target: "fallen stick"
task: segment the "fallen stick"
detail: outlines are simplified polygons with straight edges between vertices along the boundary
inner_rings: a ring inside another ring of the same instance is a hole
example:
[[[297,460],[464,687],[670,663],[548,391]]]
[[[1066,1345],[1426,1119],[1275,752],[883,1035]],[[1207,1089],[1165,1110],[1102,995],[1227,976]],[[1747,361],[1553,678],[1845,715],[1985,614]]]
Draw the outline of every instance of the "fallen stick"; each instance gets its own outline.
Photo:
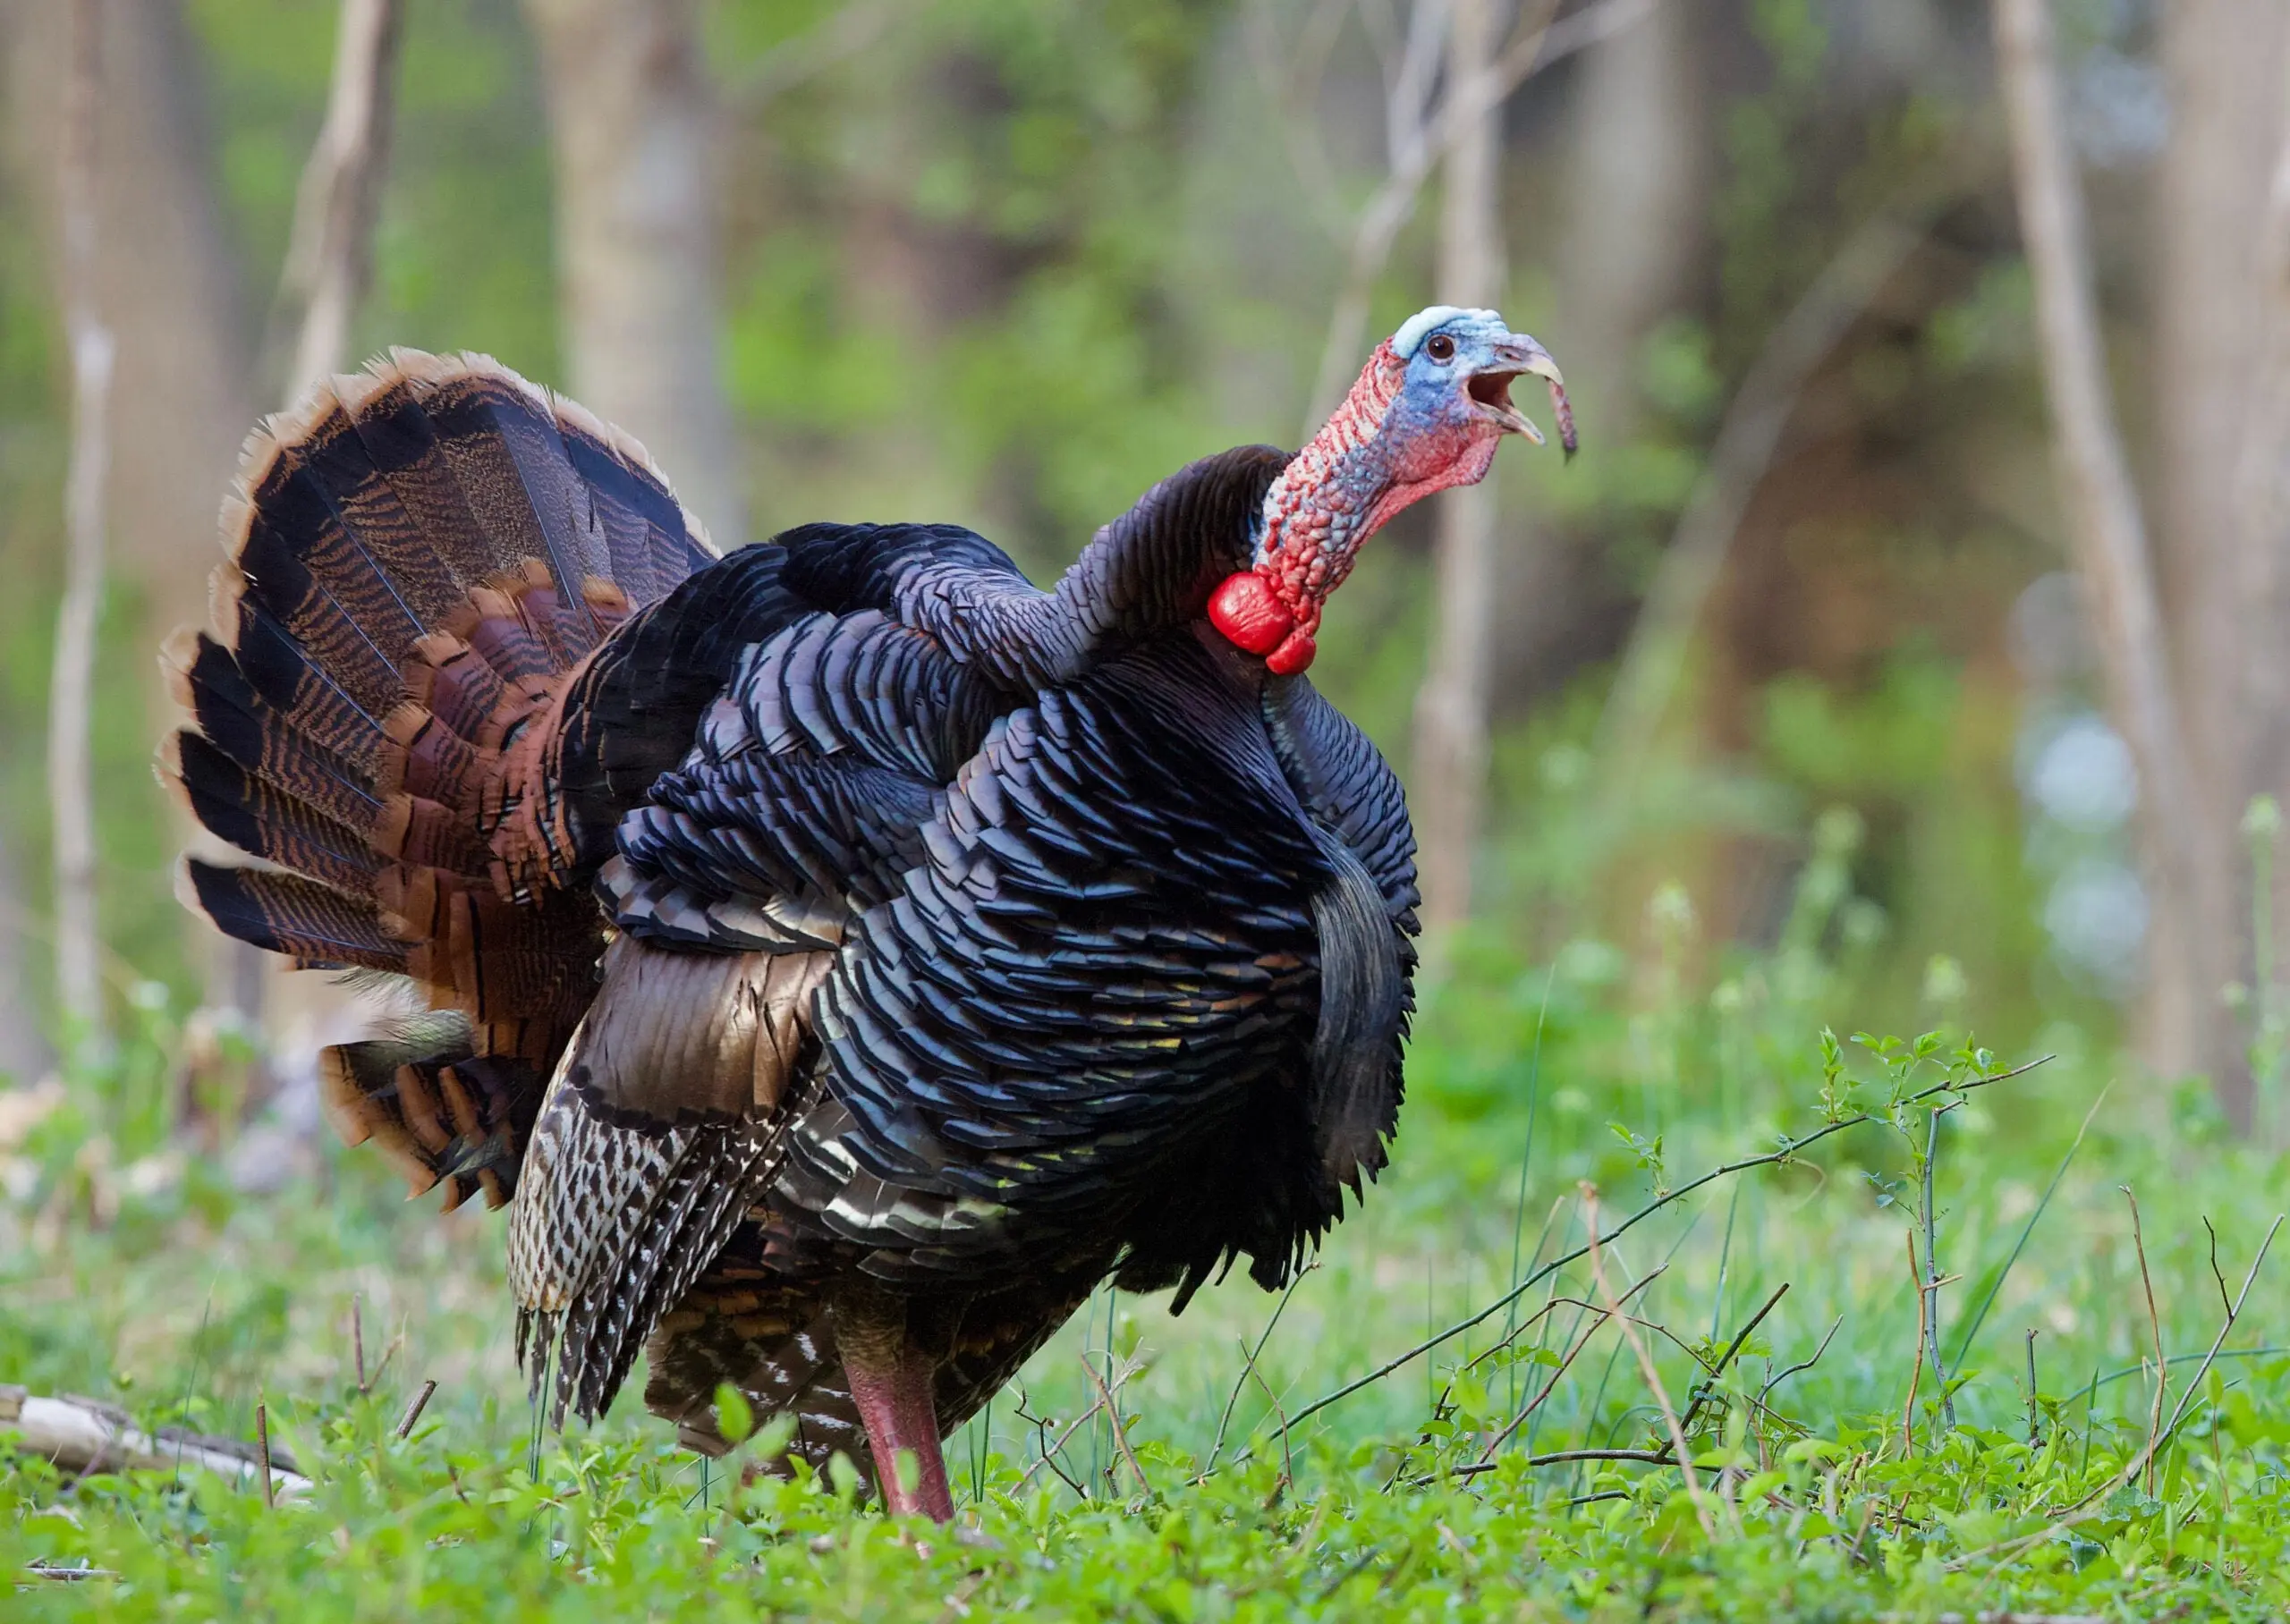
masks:
[[[0,1439],[10,1439],[20,1452],[46,1459],[71,1476],[131,1470],[174,1470],[179,1464],[202,1468],[242,1484],[254,1478],[260,1469],[254,1447],[218,1439],[148,1434],[131,1426],[123,1412],[89,1399],[34,1395],[21,1386],[0,1383]],[[290,1497],[307,1493],[312,1486],[310,1478],[275,1464],[269,1476],[274,1493]]]

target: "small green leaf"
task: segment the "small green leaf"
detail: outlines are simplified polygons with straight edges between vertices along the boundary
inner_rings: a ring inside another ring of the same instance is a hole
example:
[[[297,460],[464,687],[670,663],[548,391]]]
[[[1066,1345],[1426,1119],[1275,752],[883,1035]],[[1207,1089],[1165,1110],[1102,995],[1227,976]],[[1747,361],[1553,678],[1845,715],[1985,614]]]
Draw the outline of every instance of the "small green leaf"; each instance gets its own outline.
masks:
[[[719,1385],[716,1396],[716,1410],[718,1433],[728,1442],[735,1445],[746,1440],[754,1428],[754,1417],[751,1406],[744,1395],[729,1383]]]

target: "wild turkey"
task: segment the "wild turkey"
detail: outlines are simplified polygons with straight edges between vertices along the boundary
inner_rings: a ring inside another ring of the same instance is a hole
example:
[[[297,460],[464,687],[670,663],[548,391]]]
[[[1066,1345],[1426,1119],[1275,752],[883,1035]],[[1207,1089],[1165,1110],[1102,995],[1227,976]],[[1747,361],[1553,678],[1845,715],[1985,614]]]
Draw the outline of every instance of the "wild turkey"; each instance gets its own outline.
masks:
[[[1484,477],[1503,434],[1539,436],[1507,397],[1520,374],[1548,379],[1569,451],[1573,435],[1556,367],[1493,313],[1435,307],[1379,346],[1342,407],[1299,455],[1247,446],[1191,465],[1149,492],[1044,593],[980,536],[953,526],[812,524],[718,559],[639,446],[488,359],[394,351],[257,432],[226,513],[212,635],[178,634],[166,656],[190,719],[162,765],[202,825],[259,862],[185,866],[185,897],[230,935],[310,965],[403,977],[430,1011],[327,1053],[324,1104],[347,1141],[376,1143],[420,1189],[506,1203],[520,1357],[553,1417],[597,1416],[647,1350],[649,1404],[695,1449],[720,1454],[719,1387],[797,1420],[793,1450],[818,1464],[844,1451],[898,1510],[952,1515],[939,1446],[1109,1274],[1127,1291],[1175,1288],[1175,1307],[1238,1257],[1276,1287],[1382,1166],[1398,1109],[1414,934],[1412,842],[1399,785],[1373,747],[1304,680],[1323,604],[1369,535],[1418,497]]]

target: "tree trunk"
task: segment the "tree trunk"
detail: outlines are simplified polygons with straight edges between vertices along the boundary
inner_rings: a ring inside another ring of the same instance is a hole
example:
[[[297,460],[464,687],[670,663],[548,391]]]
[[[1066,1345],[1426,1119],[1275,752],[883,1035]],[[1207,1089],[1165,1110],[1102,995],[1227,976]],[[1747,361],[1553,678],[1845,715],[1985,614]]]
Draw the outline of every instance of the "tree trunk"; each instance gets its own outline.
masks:
[[[0,1094],[13,1087],[29,1087],[46,1075],[55,1058],[43,1036],[41,1012],[31,994],[26,952],[38,939],[25,928],[30,917],[13,831],[0,828]]]
[[[2174,1026],[2151,1029],[2150,1039],[2169,1045],[2150,1056],[2159,1068],[2184,1070],[2216,1019],[2218,948],[2225,939],[2215,875],[2201,859],[2201,816],[2185,717],[2168,655],[2146,529],[2116,423],[2098,318],[2080,182],[2066,130],[2047,0],[1998,0],[1996,29],[2000,76],[2011,127],[2022,232],[2033,283],[2040,343],[2072,551],[2090,596],[2110,709],[2136,763],[2142,799],[2141,841],[2150,898],[2151,976],[2157,1009],[2169,1011]]]
[[[1429,666],[1416,701],[1417,746],[1413,788],[1425,930],[1435,938],[1464,920],[1470,911],[1485,780],[1497,527],[1497,484],[1492,478],[1442,495],[1438,514],[1436,613]],[[1446,159],[1439,275],[1439,299],[1463,307],[1493,306],[1499,298],[1505,271],[1499,209],[1500,98],[1472,90],[1481,105]],[[1451,97],[1466,95],[1465,86],[1488,72],[1497,43],[1495,0],[1453,0],[1449,21],[1448,68]]]
[[[1588,51],[1570,88],[1564,156],[1563,227],[1550,245],[1564,327],[1547,335],[1562,361],[1582,421],[1592,424],[1600,447],[1620,447],[1634,437],[1641,413],[1639,359],[1650,332],[1688,300],[1705,229],[1708,139],[1693,50],[1698,25],[1693,8],[1669,3]],[[1595,526],[1555,522],[1537,530],[1534,546],[1514,552],[1498,590],[1505,622],[1495,676],[1497,708],[1556,689],[1584,664],[1608,657],[1631,619],[1631,587],[1611,561],[1610,537]]]
[[[733,424],[718,376],[718,224],[715,185],[713,98],[701,56],[695,0],[526,0],[526,13],[540,43],[556,156],[556,227],[571,391],[587,406],[641,440],[720,548],[739,545],[746,529]]]
[[[257,407],[251,385],[252,351],[238,273],[216,199],[198,57],[176,0],[103,0],[105,81],[96,138],[104,156],[98,200],[95,297],[116,343],[108,422],[113,444],[133,450],[112,459],[103,493],[114,579],[131,583],[142,613],[140,623],[116,629],[117,647],[133,648],[137,671],[148,672],[148,723],[153,738],[175,723],[175,708],[149,652],[174,626],[205,620],[208,576],[218,559],[215,517]],[[11,173],[54,215],[65,78],[54,70],[66,50],[71,0],[21,0],[0,6],[0,44],[7,59]],[[192,963],[207,967],[218,995],[231,985],[232,960],[224,939],[202,919],[185,913]],[[57,260],[59,298],[71,292]]]
[[[2166,1075],[2204,1070],[2218,1078],[2236,1118],[2248,1121],[2251,1087],[2235,1023],[2220,1002],[2224,984],[2251,976],[2249,873],[2237,828],[2251,795],[2288,790],[2279,731],[2290,685],[2290,643],[2269,609],[2282,601],[2286,537],[2251,533],[2241,478],[2253,429],[2268,420],[2253,393],[2268,348],[2269,305],[2262,285],[2261,221],[2284,131],[2285,49],[2290,47],[2290,13],[2276,0],[2176,0],[2160,13],[2173,123],[2157,187],[2159,571],[2187,723],[2200,892],[2157,910],[2143,1037],[2149,1061]],[[2290,454],[2290,441],[2277,438],[2262,454]]]
[[[58,1009],[70,1045],[100,1052],[106,1041],[90,731],[97,639],[104,594],[106,526],[103,497],[108,461],[108,407],[115,342],[103,320],[96,292],[98,112],[104,92],[102,0],[73,0],[66,55],[56,65],[65,86],[58,195],[66,338],[71,360],[72,407],[66,503],[64,589],[59,608],[49,698],[47,757],[54,878],[54,921]]]
[[[349,363],[350,330],[370,276],[372,233],[389,146],[394,71],[402,25],[401,0],[343,0],[327,116],[304,172],[298,195],[285,281],[301,308],[301,326],[284,390],[289,401]]]
[[[216,516],[246,432],[259,411],[250,381],[252,352],[239,275],[216,199],[198,56],[175,0],[104,0],[106,93],[96,139],[106,156],[100,190],[96,295],[118,343],[112,430],[115,443],[135,452],[114,460],[106,488],[114,561],[140,592],[147,629],[136,640],[146,650],[174,625],[205,619],[208,578],[216,560]],[[17,173],[51,200],[64,85],[51,65],[62,59],[69,0],[29,0],[0,8],[9,49]],[[153,719],[173,721],[173,707],[152,662]]]
[[[2260,224],[2251,350],[2255,362],[2250,405],[2243,422],[2235,495],[2239,531],[2240,698],[2243,718],[2244,792],[2271,797],[2277,808],[2290,802],[2290,660],[2283,647],[2285,627],[2290,627],[2290,120],[2277,135],[2277,156]],[[2252,820],[2251,837],[2267,843],[2269,874],[2248,873],[2246,884],[2268,885],[2271,940],[2255,941],[2259,920],[2253,916],[2249,966],[2259,1031],[2252,1117],[2269,1142],[2279,1146],[2287,1127],[2283,1095],[2290,1012],[2277,981],[2290,945],[2290,875],[2281,861],[2279,817]],[[2286,50],[2277,73],[2290,82],[2290,50]]]

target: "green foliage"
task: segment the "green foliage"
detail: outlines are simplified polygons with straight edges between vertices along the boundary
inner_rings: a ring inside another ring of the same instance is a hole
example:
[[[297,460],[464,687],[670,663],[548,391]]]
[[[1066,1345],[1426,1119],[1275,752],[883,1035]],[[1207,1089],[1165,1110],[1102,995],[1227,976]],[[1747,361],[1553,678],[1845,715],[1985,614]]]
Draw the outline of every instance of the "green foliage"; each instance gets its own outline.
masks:
[[[1394,1174],[1279,1305],[1234,1285],[1204,1294],[1182,1320],[1127,1298],[1092,1303],[950,1447],[964,1529],[900,1527],[852,1503],[851,1473],[753,1475],[787,1440],[728,1387],[717,1396],[718,1426],[745,1448],[712,1466],[683,1453],[625,1397],[602,1423],[539,1448],[507,1355],[497,1221],[409,1214],[354,1152],[270,1197],[234,1196],[208,1163],[129,1159],[115,1087],[88,1078],[0,1160],[0,1368],[39,1391],[96,1391],[131,1407],[142,1424],[249,1437],[258,1399],[314,1490],[267,1512],[251,1489],[187,1470],[62,1481],[43,1463],[0,1459],[0,1572],[21,1576],[11,1617],[445,1618],[505,1608],[533,1616],[1144,1617],[1505,1616],[1819,1618],[1885,1611],[2278,1610],[2290,1552],[2290,1357],[2264,1281],[2216,1362],[2204,1362],[2222,1315],[2206,1219],[2231,1287],[2289,1190],[2280,1162],[2229,1141],[2190,1156],[2154,1124],[2168,1104],[2117,1095],[2081,1133],[2097,1074],[2074,1059],[2004,1077],[1995,1053],[1938,1032],[1840,1039],[1807,1019],[1841,988],[1855,819],[1826,818],[1780,946],[1726,961],[1715,985],[1653,938],[1636,954],[1584,941],[1546,965],[1459,964],[1426,1005]],[[2150,1329],[2121,1308],[2139,1281],[2117,1184],[2141,1190],[2177,1420],[2148,1481]],[[1935,1256],[1949,1392],[1919,1371],[1918,1291],[1900,1277],[1904,1223]],[[1112,1373],[1142,1489],[1090,1403],[1080,1358]],[[352,1381],[344,1327],[351,1292],[363,1296],[374,1392]],[[1662,1385],[1656,1396],[1607,1310],[1621,1291]],[[175,1041],[157,1002],[122,1064],[147,1065]],[[407,1393],[426,1375],[443,1384],[411,1441],[391,1436]],[[1589,1267],[1582,1180],[1600,1189],[1601,1269]],[[90,1569],[83,1579],[26,1577],[30,1562]],[[1692,1483],[1673,1464],[1673,1422],[1694,1463]],[[2023,1378],[2029,1328],[2041,1357],[2033,1391]]]
[[[1992,459],[2036,418],[2024,268],[1952,233],[1961,283],[1887,299],[1811,391],[1790,446],[1840,438],[1928,449],[1881,480],[1938,494],[1904,517],[1869,474],[1780,469],[1760,499],[1742,605],[1714,607],[1684,688],[1707,711],[1618,797],[1599,780],[1600,666],[1541,672],[1498,723],[1489,901],[1424,988],[1394,1171],[1276,1309],[1242,1284],[1204,1293],[1182,1320],[1110,1293],[1094,1301],[949,1448],[973,1535],[897,1527],[850,1503],[850,1473],[742,1481],[785,1442],[734,1391],[717,1409],[741,1452],[714,1468],[675,1451],[632,1396],[595,1428],[535,1446],[511,1362],[498,1222],[407,1213],[369,1156],[306,1155],[282,1189],[233,1188],[246,1141],[187,1157],[172,1138],[182,1037],[176,914],[165,897],[170,835],[148,789],[148,642],[130,582],[108,617],[98,742],[109,931],[127,1036],[0,1150],[0,1379],[102,1395],[148,1424],[250,1437],[257,1402],[318,1482],[277,1510],[195,1472],[62,1482],[36,1462],[0,1462],[0,1581],[10,1617],[1859,1617],[1999,1610],[2274,1616],[2289,1602],[2290,1340],[2263,1282],[2218,1364],[2194,1381],[2218,1324],[2206,1221],[2232,1276],[2290,1193],[2280,1163],[2229,1129],[2200,1084],[2109,1095],[2111,1012],[2048,983],[2009,765],[2016,696],[1989,646],[1999,610],[2040,550],[1953,518],[2026,469]],[[903,11],[862,52],[758,106],[750,86],[830,1],[727,0],[704,9],[725,97],[725,379],[741,419],[758,529],[822,516],[978,522],[1046,576],[1139,490],[1190,457],[1249,438],[1290,441],[1337,269],[1262,121],[1262,86],[1229,5],[956,0]],[[1625,601],[1650,579],[1726,402],[1771,331],[1853,225],[1940,169],[1964,111],[1918,89],[1870,100],[1811,0],[1753,0],[1745,21],[1766,66],[1746,95],[1716,105],[1712,282],[1608,369],[1636,383],[1638,413],[1582,378],[1586,451],[1564,477],[1511,475],[1521,547],[1579,541]],[[548,383],[564,377],[550,249],[551,180],[538,66],[513,0],[419,0],[412,6],[377,282],[358,339],[488,350]],[[44,867],[38,764],[61,508],[60,372],[35,209],[0,190],[0,546],[23,588],[0,607],[0,727],[13,850],[28,875]],[[248,304],[266,304],[327,68],[333,0],[192,0],[225,205]],[[1313,677],[1402,762],[1430,620],[1419,521],[1394,527],[1333,604]],[[1555,182],[1540,87],[1520,101],[1515,276],[1504,303],[1573,366],[1569,311],[1543,262]],[[2140,1190],[2176,1403],[2192,1396],[2151,1484],[2123,1468],[2146,1446],[2150,1338],[2117,1185]],[[1582,1259],[1585,1181],[1609,1225],[1666,1197],[1600,1255],[1685,1434],[1700,1488],[1667,1461],[1669,1424]],[[1375,293],[1376,322],[1424,303],[1435,209],[1419,214]],[[2064,1057],[1993,1087],[1970,1044],[1836,1034],[1958,1026],[1971,1013],[2000,1053]],[[1092,1402],[1078,1355],[1117,1380],[1141,1492],[1101,1416],[1047,1463],[1041,1451]],[[1919,1298],[1901,1273],[1904,1227],[1930,1271],[1955,1425],[1929,1369],[1917,1378]],[[2268,973],[2244,1002],[2261,1079],[2283,1070],[2284,1020]],[[363,1300],[370,1355],[386,1361],[372,1396],[348,1374],[348,1309]],[[1476,1321],[1309,1417],[1301,1413],[1444,1329]],[[410,1441],[389,1434],[425,1376],[441,1390]],[[1981,442],[1979,480],[1933,478],[1961,442]],[[106,1577],[22,1577],[23,1564],[85,1562]]]

